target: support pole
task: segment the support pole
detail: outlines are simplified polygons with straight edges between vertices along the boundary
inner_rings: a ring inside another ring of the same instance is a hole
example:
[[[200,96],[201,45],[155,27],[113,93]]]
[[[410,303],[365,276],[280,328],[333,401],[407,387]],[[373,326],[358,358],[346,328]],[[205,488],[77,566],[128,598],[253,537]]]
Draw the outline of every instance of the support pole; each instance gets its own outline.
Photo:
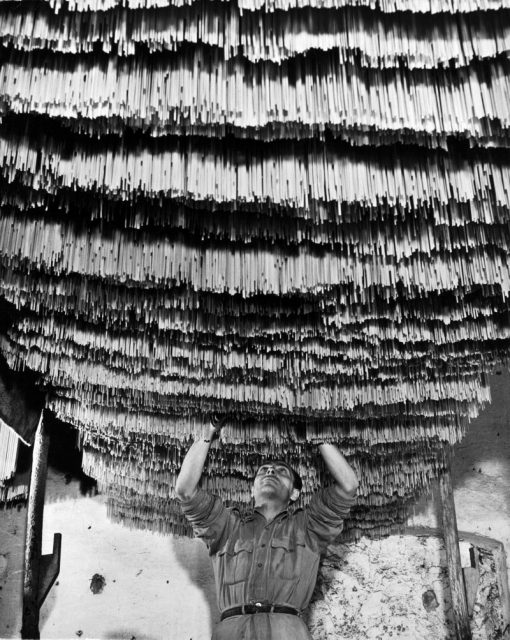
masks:
[[[41,559],[43,517],[47,471],[47,465],[49,445],[49,436],[44,423],[44,414],[40,422],[35,436],[28,504],[25,556],[25,565],[21,638],[39,640],[39,587],[41,572]]]
[[[472,636],[470,627],[467,601],[460,555],[458,532],[451,476],[451,454],[447,459],[447,470],[440,476],[439,483],[443,531],[451,592],[454,618],[456,640],[471,640]]]

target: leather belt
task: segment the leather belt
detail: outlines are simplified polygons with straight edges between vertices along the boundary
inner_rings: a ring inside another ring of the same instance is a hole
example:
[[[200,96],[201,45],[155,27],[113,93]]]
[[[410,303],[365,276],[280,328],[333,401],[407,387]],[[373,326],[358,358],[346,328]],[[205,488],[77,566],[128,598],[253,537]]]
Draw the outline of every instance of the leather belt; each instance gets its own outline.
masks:
[[[284,605],[280,605],[256,602],[256,603],[245,604],[224,610],[221,614],[221,621],[232,616],[243,615],[250,615],[258,613],[282,613],[300,616],[301,612],[296,608]]]

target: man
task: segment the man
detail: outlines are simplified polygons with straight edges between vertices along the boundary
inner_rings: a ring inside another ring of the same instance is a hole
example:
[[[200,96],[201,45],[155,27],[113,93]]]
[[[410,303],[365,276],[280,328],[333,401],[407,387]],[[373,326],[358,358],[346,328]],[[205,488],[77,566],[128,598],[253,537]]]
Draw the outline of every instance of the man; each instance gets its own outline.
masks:
[[[320,444],[319,450],[335,483],[315,494],[306,508],[290,510],[288,506],[300,496],[301,478],[285,461],[267,461],[258,470],[253,483],[254,512],[243,519],[237,510],[226,508],[221,499],[197,488],[210,446],[219,430],[212,424],[207,438],[195,442],[186,454],[176,485],[176,492],[184,513],[193,526],[196,535],[206,541],[213,563],[221,620],[213,633],[212,640],[307,640],[312,638],[300,615],[309,603],[315,585],[320,556],[330,542],[338,536],[354,499],[358,484],[355,474],[342,454],[331,444]]]

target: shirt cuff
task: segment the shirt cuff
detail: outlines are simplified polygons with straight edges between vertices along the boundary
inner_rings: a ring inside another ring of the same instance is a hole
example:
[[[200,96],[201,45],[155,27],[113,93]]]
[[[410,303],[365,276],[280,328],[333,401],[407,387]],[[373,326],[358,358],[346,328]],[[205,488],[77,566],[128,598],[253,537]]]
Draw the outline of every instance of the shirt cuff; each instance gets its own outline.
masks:
[[[347,513],[355,502],[357,497],[357,493],[352,496],[343,496],[339,495],[335,489],[335,485],[333,484],[324,489],[323,490],[323,498],[324,502],[328,507],[332,508],[336,511],[346,511]]]
[[[214,505],[214,496],[202,489],[198,488],[194,496],[190,499],[181,501],[181,508],[183,513],[191,523],[204,520],[210,513]]]

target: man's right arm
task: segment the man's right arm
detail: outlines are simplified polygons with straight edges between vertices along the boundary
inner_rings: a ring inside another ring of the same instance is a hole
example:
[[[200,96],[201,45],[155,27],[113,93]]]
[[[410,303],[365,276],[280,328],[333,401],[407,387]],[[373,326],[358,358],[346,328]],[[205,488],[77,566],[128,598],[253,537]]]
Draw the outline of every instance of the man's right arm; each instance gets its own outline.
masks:
[[[179,501],[189,501],[195,496],[209,450],[212,442],[218,431],[215,427],[210,425],[208,437],[195,441],[188,451],[185,457],[176,482],[175,490],[176,496]]]
[[[207,545],[211,554],[215,553],[227,539],[237,517],[231,510],[227,509],[219,497],[202,490],[198,487],[208,453],[212,442],[221,428],[221,420],[217,421],[213,417],[208,436],[196,441],[190,448],[186,455],[176,482],[175,493],[180,502],[183,513],[188,521],[192,526],[196,536],[203,539]]]

